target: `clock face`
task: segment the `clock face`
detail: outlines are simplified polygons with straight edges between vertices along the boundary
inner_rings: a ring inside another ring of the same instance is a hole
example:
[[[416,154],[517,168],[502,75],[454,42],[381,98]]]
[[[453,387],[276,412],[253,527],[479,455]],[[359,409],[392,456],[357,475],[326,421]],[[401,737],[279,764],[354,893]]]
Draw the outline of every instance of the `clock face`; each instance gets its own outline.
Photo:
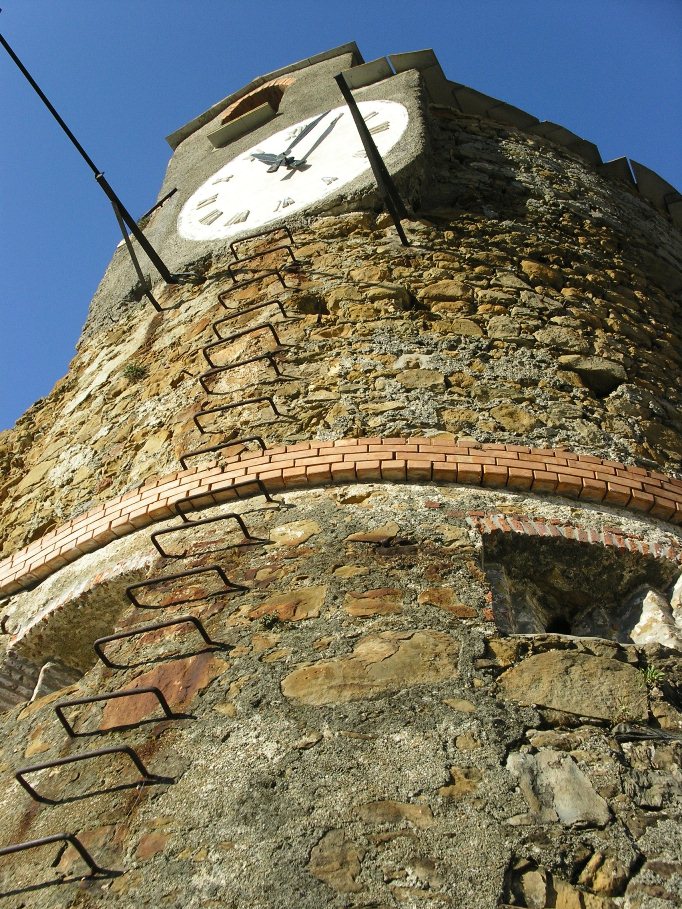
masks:
[[[187,239],[201,241],[229,238],[286,217],[326,197],[335,195],[342,187],[369,169],[370,165],[349,109],[342,106],[277,132],[225,165],[211,177],[187,200],[179,215],[178,228],[180,235]],[[408,124],[408,112],[399,102],[383,101],[360,102],[358,106],[380,154],[384,156],[400,139]]]

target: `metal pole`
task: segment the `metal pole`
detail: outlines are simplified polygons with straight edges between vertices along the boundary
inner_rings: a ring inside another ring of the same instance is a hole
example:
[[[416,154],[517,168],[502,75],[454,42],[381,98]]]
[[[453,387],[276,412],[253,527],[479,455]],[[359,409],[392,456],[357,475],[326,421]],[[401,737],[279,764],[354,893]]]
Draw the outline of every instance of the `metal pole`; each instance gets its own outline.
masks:
[[[116,206],[126,224],[166,283],[172,284],[179,283],[178,276],[173,275],[140,229],[137,224],[118,197],[108,182],[52,104],[1,33],[0,42],[7,52],[74,146],[94,174],[96,180],[112,203]]]
[[[402,228],[400,221],[408,216],[408,212],[376,146],[343,74],[341,73],[334,77],[349,108],[362,142],[379,189],[385,204],[393,220],[402,244],[406,246],[410,245]]]

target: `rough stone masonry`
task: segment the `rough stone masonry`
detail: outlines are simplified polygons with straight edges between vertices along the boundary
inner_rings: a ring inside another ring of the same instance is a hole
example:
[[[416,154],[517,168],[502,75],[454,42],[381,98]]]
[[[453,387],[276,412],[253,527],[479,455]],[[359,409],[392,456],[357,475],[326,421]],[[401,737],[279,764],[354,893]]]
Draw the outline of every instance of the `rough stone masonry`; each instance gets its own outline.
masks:
[[[202,284],[152,288],[162,314],[147,303],[121,248],[98,289],[70,372],[1,438],[2,617],[0,847],[68,832],[108,874],[91,875],[73,843],[51,844],[0,858],[2,904],[11,907],[312,907],[523,906],[537,909],[671,909],[682,901],[682,581],[682,437],[680,365],[681,233],[659,202],[586,155],[579,143],[551,141],[527,114],[523,127],[466,107],[461,88],[419,62],[356,91],[358,98],[402,100],[411,113],[409,145],[386,160],[413,211],[403,248],[366,177],[328,204],[291,220],[297,267],[265,237],[244,243],[244,253],[260,253],[243,283],[229,277],[230,245],[181,242],[173,228],[182,202],[220,163],[274,129],[266,124],[212,157],[207,136],[222,118],[260,101],[261,83],[278,82],[278,123],[293,124],[334,104],[332,74],[362,65],[352,45],[263,78],[184,129],[159,196],[179,187],[144,228],[174,269],[200,271]],[[262,353],[273,357],[220,373],[208,392],[196,379],[209,368],[200,349],[218,338],[211,323],[230,314],[230,333],[272,324],[213,349],[219,367]],[[14,777],[21,769],[34,797]]]

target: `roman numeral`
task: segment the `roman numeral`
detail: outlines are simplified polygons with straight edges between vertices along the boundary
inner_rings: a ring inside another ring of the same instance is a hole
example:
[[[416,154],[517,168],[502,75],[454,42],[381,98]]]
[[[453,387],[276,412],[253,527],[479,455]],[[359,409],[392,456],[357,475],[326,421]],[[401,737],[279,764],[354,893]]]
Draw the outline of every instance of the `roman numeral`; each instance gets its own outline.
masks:
[[[376,116],[377,116],[377,111],[371,111],[366,115],[362,118],[366,121],[365,122],[371,119]]]
[[[273,210],[277,211],[284,208],[294,204],[294,199],[290,197],[285,197],[279,200],[277,204]]]
[[[201,223],[208,226],[218,219],[223,213],[222,211],[215,209],[207,214],[202,218],[199,219]]]
[[[338,180],[339,179],[335,176],[323,176],[321,178],[324,183],[328,185]]]
[[[353,157],[358,158],[367,158],[367,153],[363,150],[362,149],[353,153]]]
[[[213,181],[212,180],[212,185],[215,185],[222,182],[229,182],[233,177],[233,175],[226,175],[228,176],[221,177]]]
[[[370,134],[374,134],[385,131],[390,128],[390,124],[386,121],[385,121],[369,129]]]
[[[196,204],[196,208],[199,209],[205,207],[210,204],[216,201],[218,197],[218,193],[201,201]]]
[[[235,214],[229,219],[224,223],[227,225],[232,225],[242,223],[247,220],[251,210],[245,210]]]

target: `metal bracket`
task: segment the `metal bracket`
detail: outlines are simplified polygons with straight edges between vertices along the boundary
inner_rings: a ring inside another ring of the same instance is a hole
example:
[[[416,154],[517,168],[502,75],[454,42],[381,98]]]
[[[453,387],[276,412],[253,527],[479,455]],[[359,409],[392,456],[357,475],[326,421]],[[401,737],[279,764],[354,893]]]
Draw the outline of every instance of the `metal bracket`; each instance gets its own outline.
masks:
[[[118,698],[135,696],[145,694],[154,694],[164,712],[167,719],[177,719],[186,718],[186,715],[173,713],[165,697],[158,687],[141,687],[139,688],[122,690],[93,696],[72,699],[60,702],[54,705],[56,715],[69,736],[73,738],[82,736],[114,731],[115,727],[111,729],[100,730],[90,733],[77,733],[65,717],[63,710],[68,707],[94,703]]]
[[[282,351],[276,350],[257,355],[228,365],[214,368],[202,374],[198,378],[203,390],[208,394],[222,394],[225,392],[218,392],[210,390],[207,386],[206,381],[212,377],[224,372],[243,366],[263,360],[267,360],[269,365],[274,371],[279,378],[283,376],[275,358],[275,356]]]
[[[240,591],[247,591],[248,587],[230,581],[222,567],[216,564],[195,568],[181,572],[154,578],[128,586],[125,590],[125,594],[132,605],[138,608],[163,608],[195,602],[208,597],[222,594],[231,590]],[[209,594],[198,597],[178,600],[158,606],[142,603],[136,598],[134,591],[149,588],[173,581],[215,571],[225,586],[224,590],[215,591]]]
[[[155,532],[151,536],[151,542],[163,558],[184,558],[188,555],[187,551],[177,554],[172,554],[164,551],[157,539],[162,536],[183,531],[229,519],[233,519],[237,522],[245,537],[246,541],[223,547],[225,549],[270,542],[269,540],[256,537],[250,534],[241,516],[235,513],[231,513],[194,521],[187,521],[180,525]]]
[[[208,645],[227,650],[233,649],[233,645],[212,640],[208,635],[199,619],[194,616],[186,615],[177,618],[156,623],[135,626],[132,630],[102,637],[94,641],[94,648],[97,655],[108,668],[122,668],[120,664],[113,663],[102,651],[102,645],[113,641],[125,639],[163,628],[187,623],[194,625],[202,638]]]
[[[230,245],[230,250],[235,259],[239,258],[235,248],[240,244],[255,239],[276,233],[285,232],[290,240],[291,245],[296,246],[291,230],[286,224],[279,227],[256,232],[234,241]]]
[[[216,368],[220,366],[212,361],[208,352],[225,344],[233,342],[240,338],[266,329],[270,332],[278,346],[278,350],[270,351],[272,354],[278,352],[292,346],[281,341],[278,334],[271,322],[266,322],[237,332],[222,338],[203,347],[202,352],[209,366]]]
[[[36,801],[49,804],[58,804],[58,801],[41,795],[23,778],[25,774],[40,771],[102,756],[118,753],[126,754],[130,759],[142,776],[140,783],[163,782],[174,782],[171,778],[149,773],[134,750],[128,746],[116,746],[112,747],[94,750],[19,769],[15,773],[15,778],[20,784]]]
[[[239,453],[246,447],[244,443],[252,441],[256,441],[259,445],[262,451],[265,451],[266,447],[264,440],[260,437],[255,435],[250,437],[244,437],[227,442],[212,446],[208,446],[203,448],[184,453],[180,458],[180,463],[183,469],[187,469],[187,459],[196,456],[221,450],[221,449],[230,448],[241,444],[242,448]]]
[[[220,504],[225,501],[231,501],[242,498],[239,494],[240,489],[251,489],[255,486],[258,490],[258,495],[263,495],[266,501],[281,506],[290,507],[280,500],[273,498],[262,480],[255,478],[235,483],[220,492],[220,499],[216,498],[216,493],[207,492],[188,497],[175,503],[176,511],[183,521],[191,523],[183,506],[188,506],[190,510],[198,510]],[[203,505],[194,504],[202,501],[209,498],[213,500]],[[234,492],[233,497],[226,494]]]
[[[47,836],[0,848],[0,856],[8,855],[50,844],[60,842],[65,842],[72,846],[78,853],[89,868],[92,875],[102,874],[108,876],[114,876],[123,873],[119,871],[110,871],[99,866],[94,860],[86,849],[74,834],[64,833]]]
[[[195,424],[200,433],[205,434],[213,434],[222,430],[215,430],[213,431],[203,428],[199,422],[200,417],[229,410],[247,406],[247,405],[266,402],[269,403],[275,415],[286,418],[286,415],[280,412],[271,396],[260,396],[262,397],[249,398],[239,402],[220,406],[200,411],[192,418]]]

